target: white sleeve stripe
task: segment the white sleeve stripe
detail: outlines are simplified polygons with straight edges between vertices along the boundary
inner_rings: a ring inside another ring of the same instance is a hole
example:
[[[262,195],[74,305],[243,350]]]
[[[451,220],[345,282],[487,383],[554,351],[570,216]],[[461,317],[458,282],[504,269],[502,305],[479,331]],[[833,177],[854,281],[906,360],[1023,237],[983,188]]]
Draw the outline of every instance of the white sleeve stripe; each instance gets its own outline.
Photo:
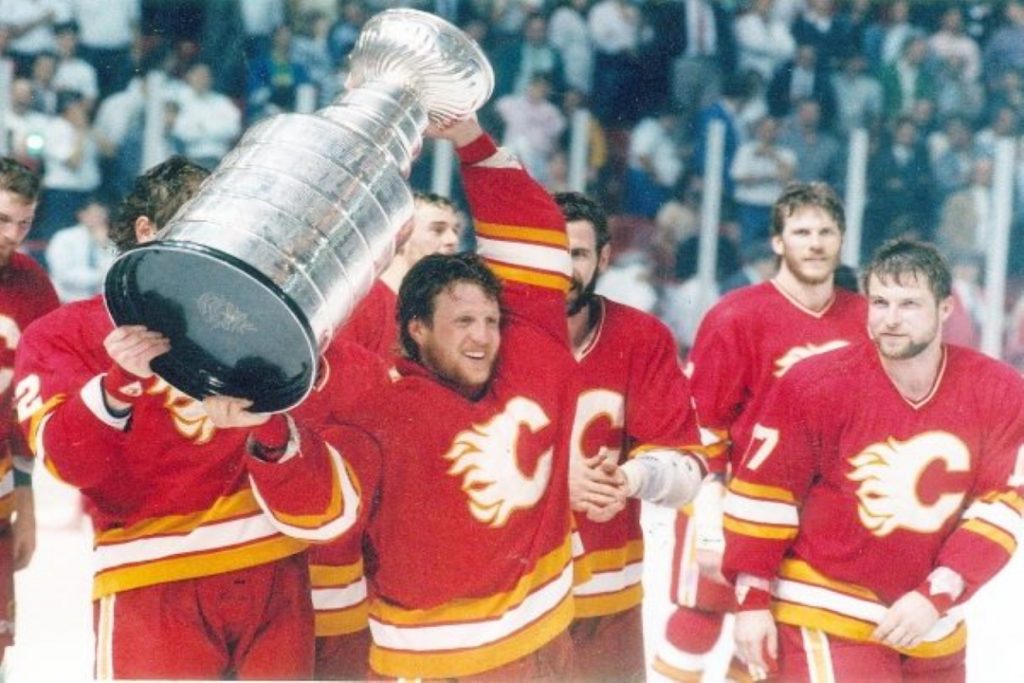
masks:
[[[1022,518],[1014,509],[1000,502],[993,502],[977,501],[968,508],[964,514],[964,519],[970,519],[975,518],[997,527],[1011,535],[1019,542],[1024,534],[1022,530]]]
[[[85,405],[94,416],[103,423],[120,431],[125,431],[129,420],[129,415],[122,417],[112,415],[106,405],[102,385],[103,375],[97,375],[87,382],[80,391],[80,395]]]
[[[796,505],[775,501],[768,501],[749,498],[731,491],[726,495],[723,509],[726,514],[734,518],[755,523],[794,527],[798,526],[799,520]]]
[[[567,251],[563,248],[518,242],[514,242],[478,237],[478,253],[485,258],[514,266],[518,266],[565,275],[569,275],[571,271],[571,260]]]
[[[318,527],[312,528],[299,527],[282,522],[268,506],[262,496],[256,483],[250,474],[250,483],[253,494],[260,507],[269,519],[274,527],[287,536],[301,540],[320,542],[332,540],[349,530],[355,523],[361,502],[358,492],[339,453],[331,446],[327,445],[330,461],[340,482],[342,506],[342,515],[327,521]]]

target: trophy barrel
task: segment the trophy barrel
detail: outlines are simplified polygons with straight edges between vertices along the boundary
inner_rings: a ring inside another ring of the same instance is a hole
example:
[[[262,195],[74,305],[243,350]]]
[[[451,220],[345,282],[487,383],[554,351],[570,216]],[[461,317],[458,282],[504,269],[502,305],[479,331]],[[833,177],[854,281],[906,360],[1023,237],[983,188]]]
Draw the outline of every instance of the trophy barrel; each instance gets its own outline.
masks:
[[[396,237],[413,218],[413,197],[405,178],[422,145],[422,134],[430,122],[442,125],[471,114],[490,96],[494,75],[478,46],[460,31],[435,16],[413,10],[388,10],[369,20],[350,59],[350,90],[324,109],[311,115],[289,114],[275,116],[251,127],[189,202],[184,205],[154,240],[123,253],[111,266],[104,285],[108,311],[117,325],[140,324],[167,335],[172,350],[153,361],[154,372],[195,399],[218,393],[252,399],[254,412],[276,412],[295,406],[310,392],[317,374],[319,358],[337,328],[346,319],[394,255]]]

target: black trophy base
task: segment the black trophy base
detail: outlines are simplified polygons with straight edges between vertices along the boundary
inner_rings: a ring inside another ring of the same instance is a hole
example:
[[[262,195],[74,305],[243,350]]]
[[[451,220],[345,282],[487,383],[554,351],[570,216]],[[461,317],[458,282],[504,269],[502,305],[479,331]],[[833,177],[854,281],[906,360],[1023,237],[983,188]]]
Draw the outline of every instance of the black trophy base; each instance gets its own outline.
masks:
[[[170,384],[197,400],[216,394],[252,399],[251,412],[279,412],[298,404],[310,392],[315,376],[318,353],[315,339],[305,316],[277,285],[260,272],[231,255],[194,243],[164,241],[148,243],[123,254],[112,266],[105,280],[105,297],[108,310],[116,325],[142,325],[165,334],[172,350],[152,361],[153,370]]]

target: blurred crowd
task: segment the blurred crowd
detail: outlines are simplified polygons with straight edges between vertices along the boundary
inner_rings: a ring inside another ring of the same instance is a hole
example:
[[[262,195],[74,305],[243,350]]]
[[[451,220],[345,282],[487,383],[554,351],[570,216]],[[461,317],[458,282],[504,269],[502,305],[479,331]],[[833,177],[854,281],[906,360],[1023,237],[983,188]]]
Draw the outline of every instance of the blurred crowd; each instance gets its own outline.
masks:
[[[42,173],[44,190],[30,249],[49,269],[64,299],[84,298],[98,289],[111,254],[105,244],[106,209],[121,199],[138,172],[176,152],[212,168],[251,123],[278,112],[314,110],[329,103],[344,87],[346,60],[365,21],[379,10],[399,5],[430,11],[460,26],[480,43],[495,67],[496,91],[480,117],[552,192],[569,189],[569,139],[576,112],[590,112],[584,188],[614,216],[615,264],[601,285],[609,294],[664,317],[686,349],[697,322],[684,311],[692,304],[705,150],[712,121],[725,124],[725,170],[717,273],[720,291],[765,278],[775,264],[768,236],[769,207],[789,180],[824,180],[843,192],[851,131],[866,129],[869,143],[862,255],[890,237],[912,235],[936,241],[954,265],[960,316],[949,332],[958,342],[977,347],[984,303],[983,252],[993,232],[993,154],[998,138],[1019,138],[1024,108],[1024,2],[866,0],[179,0],[6,0],[0,4],[0,52],[10,75],[3,122],[6,150]],[[1006,306],[1010,314],[1004,358],[1024,368],[1024,299],[1018,296],[1024,271],[1024,156],[1021,152],[1017,167]],[[154,85],[160,89],[159,116],[146,116]]]

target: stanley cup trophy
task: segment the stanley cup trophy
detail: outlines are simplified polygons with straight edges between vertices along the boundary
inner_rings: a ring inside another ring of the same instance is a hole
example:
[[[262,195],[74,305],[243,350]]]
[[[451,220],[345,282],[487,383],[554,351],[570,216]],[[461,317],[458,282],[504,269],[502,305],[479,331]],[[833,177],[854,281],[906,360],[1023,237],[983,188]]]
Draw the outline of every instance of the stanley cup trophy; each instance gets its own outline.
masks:
[[[219,393],[252,399],[254,412],[281,411],[301,402],[312,388],[321,352],[394,255],[397,234],[413,219],[414,200],[406,180],[428,124],[443,126],[472,114],[488,99],[493,87],[493,71],[478,45],[459,30],[434,15],[413,10],[387,10],[367,21],[350,58],[349,90],[329,106],[311,115],[288,114],[272,117],[252,127],[199,190],[158,235],[159,239],[123,253],[112,265],[105,282],[106,304],[117,325],[140,324],[166,335],[172,350],[152,361],[153,370],[172,385],[196,399]]]

